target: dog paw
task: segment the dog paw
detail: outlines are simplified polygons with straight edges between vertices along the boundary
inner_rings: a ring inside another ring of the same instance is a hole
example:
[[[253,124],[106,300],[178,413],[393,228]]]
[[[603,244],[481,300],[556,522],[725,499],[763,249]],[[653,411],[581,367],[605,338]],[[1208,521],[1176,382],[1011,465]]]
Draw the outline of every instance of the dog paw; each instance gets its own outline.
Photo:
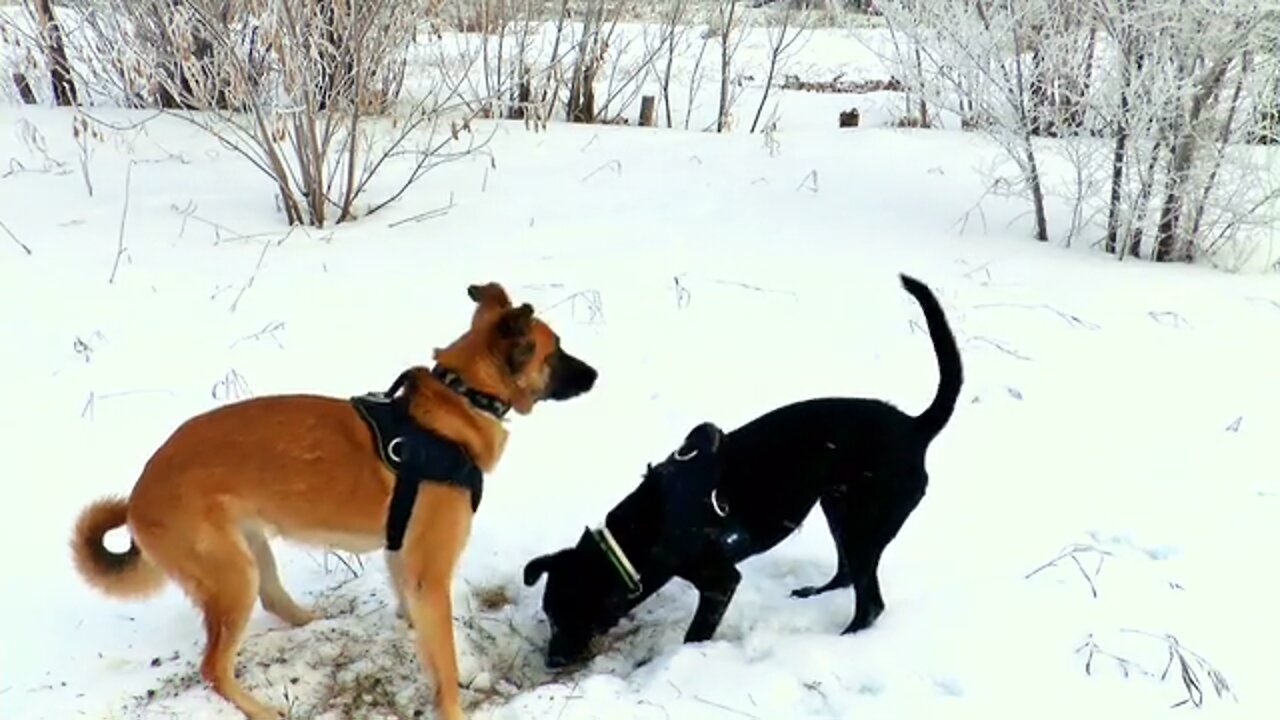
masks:
[[[403,605],[396,606],[395,614],[397,618],[405,622],[411,630],[414,626],[412,619]]]

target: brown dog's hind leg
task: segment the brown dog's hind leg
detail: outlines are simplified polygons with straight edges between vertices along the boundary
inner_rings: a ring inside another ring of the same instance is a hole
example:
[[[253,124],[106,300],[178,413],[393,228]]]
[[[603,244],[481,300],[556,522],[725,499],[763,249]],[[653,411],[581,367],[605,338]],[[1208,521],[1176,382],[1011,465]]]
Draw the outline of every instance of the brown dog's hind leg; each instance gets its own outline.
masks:
[[[201,673],[217,692],[243,712],[252,720],[277,720],[284,717],[284,713],[266,706],[243,689],[235,677],[235,660],[258,593],[258,573],[252,553],[242,535],[229,530],[219,538],[208,538],[198,558],[199,575],[193,579],[203,594],[197,601],[204,613],[207,641]]]
[[[305,625],[318,617],[315,613],[307,610],[298,605],[285,589],[279,577],[275,559],[265,534],[260,528],[246,527],[242,533],[257,565],[259,577],[259,598],[264,609],[296,627]]]
[[[206,631],[206,646],[200,674],[217,693],[240,710],[251,720],[279,720],[285,717],[283,713],[264,704],[247,692],[235,679],[235,659],[258,594],[259,577],[253,554],[244,536],[232,523],[210,517],[213,513],[189,517],[171,517],[164,523],[151,524],[144,521],[133,523],[134,534],[148,556],[178,583],[202,612]]]

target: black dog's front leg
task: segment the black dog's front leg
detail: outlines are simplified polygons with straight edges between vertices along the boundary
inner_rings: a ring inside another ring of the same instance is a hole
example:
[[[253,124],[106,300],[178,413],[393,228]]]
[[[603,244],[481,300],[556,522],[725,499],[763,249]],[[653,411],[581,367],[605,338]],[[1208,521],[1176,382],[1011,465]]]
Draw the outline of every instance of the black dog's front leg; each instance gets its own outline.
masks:
[[[711,639],[718,627],[742,577],[736,567],[726,561],[708,563],[698,568],[697,572],[685,577],[699,590],[699,598],[694,617],[687,631],[684,642],[701,642]]]

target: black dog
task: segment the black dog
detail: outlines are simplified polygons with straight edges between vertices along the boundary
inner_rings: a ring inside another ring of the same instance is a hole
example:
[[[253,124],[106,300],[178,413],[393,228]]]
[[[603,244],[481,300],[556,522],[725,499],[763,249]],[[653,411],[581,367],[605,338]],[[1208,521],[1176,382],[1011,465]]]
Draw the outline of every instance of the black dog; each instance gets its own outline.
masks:
[[[685,643],[711,639],[741,578],[735,564],[774,547],[794,531],[816,503],[820,503],[838,550],[835,576],[822,586],[795,589],[791,596],[805,598],[852,585],[856,594],[856,611],[844,634],[870,627],[885,608],[876,571],[882,554],[926,493],[926,449],[951,418],[962,384],[962,359],[943,312],[928,286],[903,274],[902,286],[921,304],[939,366],[939,388],[930,406],[916,418],[879,399],[818,398],[778,408],[727,434],[710,422],[691,429],[679,450],[647,471],[641,484],[608,513],[600,529],[584,531],[576,546],[531,559],[524,569],[524,584],[532,587],[544,573],[548,575],[542,606],[552,628],[546,663],[554,669],[583,658],[591,641],[674,577],[684,578],[699,590],[699,600]]]

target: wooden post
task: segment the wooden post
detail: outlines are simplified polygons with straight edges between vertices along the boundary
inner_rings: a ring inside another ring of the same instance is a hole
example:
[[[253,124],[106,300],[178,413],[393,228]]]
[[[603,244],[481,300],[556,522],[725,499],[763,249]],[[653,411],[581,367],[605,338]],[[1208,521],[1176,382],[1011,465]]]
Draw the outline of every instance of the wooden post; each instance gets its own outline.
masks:
[[[656,119],[656,101],[655,96],[646,95],[642,97],[640,110],[639,125],[643,127],[654,127]]]

